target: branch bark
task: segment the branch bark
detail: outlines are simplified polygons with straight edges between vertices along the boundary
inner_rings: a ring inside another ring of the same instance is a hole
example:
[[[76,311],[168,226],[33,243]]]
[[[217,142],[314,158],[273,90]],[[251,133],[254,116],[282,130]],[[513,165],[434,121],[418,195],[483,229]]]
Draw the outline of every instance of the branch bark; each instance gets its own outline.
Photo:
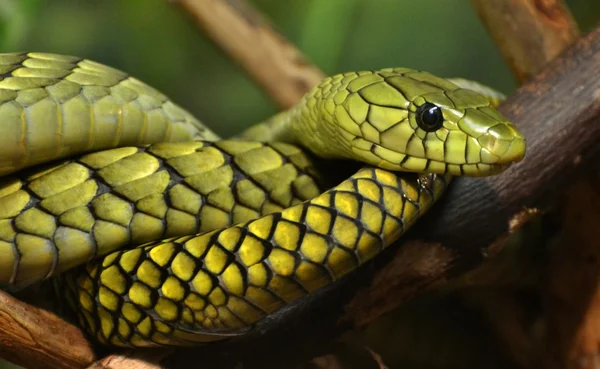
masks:
[[[65,322],[60,318],[53,314],[38,308],[26,304],[4,292],[0,290],[0,356],[12,362],[25,367],[45,369],[72,369],[85,367],[95,359],[95,355],[90,345],[81,331],[77,328]]]
[[[288,42],[281,34],[277,33],[265,18],[244,0],[171,0],[171,2],[182,7],[206,34],[249,74],[253,77],[256,83],[262,87],[271,99],[284,109],[289,108],[296,104],[304,94],[324,78],[324,74],[315,66],[293,45]]]
[[[539,72],[546,63],[552,60],[563,51],[564,47],[574,42],[580,35],[575,21],[561,0],[530,0],[500,1],[470,0],[473,6],[501,52],[519,82],[523,83]]]
[[[163,369],[163,367],[160,363],[164,358],[174,351],[169,349],[167,350],[156,350],[150,351],[146,350],[138,351],[129,351],[124,353],[108,355],[102,359],[95,362],[86,368],[89,369]]]
[[[600,320],[597,312],[600,305],[600,290],[598,261],[600,257],[597,245],[596,225],[600,219],[598,208],[600,200],[597,168],[592,168],[593,174],[575,181],[575,186],[563,197],[563,228],[561,240],[551,251],[548,264],[544,266],[541,290],[544,313],[542,319],[546,334],[539,346],[544,348],[538,354],[537,363],[549,368],[594,368],[599,354],[600,336],[596,333],[600,328]],[[557,0],[519,1],[506,1],[486,2],[482,0],[471,0],[480,16],[517,76],[522,81],[538,71],[577,37],[579,33],[574,20],[562,2]],[[507,337],[507,341],[513,341],[513,337]],[[527,351],[521,348],[520,352]]]

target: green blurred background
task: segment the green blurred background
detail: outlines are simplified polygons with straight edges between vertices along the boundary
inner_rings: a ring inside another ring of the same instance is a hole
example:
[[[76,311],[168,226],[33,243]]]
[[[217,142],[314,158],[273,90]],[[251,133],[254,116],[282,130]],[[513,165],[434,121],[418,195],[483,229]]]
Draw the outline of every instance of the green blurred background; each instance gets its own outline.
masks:
[[[262,92],[198,30],[193,22],[165,0],[0,0],[0,51],[42,51],[68,54],[92,59],[123,70],[161,90],[223,135],[231,134],[275,112],[276,108]],[[422,69],[444,76],[460,76],[477,80],[510,93],[515,85],[508,69],[466,0],[253,0],[253,4],[267,15],[283,34],[296,44],[320,67],[328,74],[344,71],[392,66],[404,66]],[[585,30],[599,17],[600,2],[593,0],[572,0],[570,6]]]
[[[229,135],[274,113],[278,108],[251,81],[208,40],[184,14],[164,0],[0,0],[0,52],[17,51],[40,51],[68,54],[88,58],[124,70],[164,92],[222,135]],[[467,0],[253,0],[253,4],[265,14],[287,38],[299,46],[302,51],[328,74],[345,71],[395,66],[404,66],[426,70],[442,76],[459,76],[477,80],[510,94],[516,86],[510,72]],[[572,0],[567,2],[584,32],[592,28],[600,19],[600,0]],[[4,363],[0,359],[0,368],[12,368]]]

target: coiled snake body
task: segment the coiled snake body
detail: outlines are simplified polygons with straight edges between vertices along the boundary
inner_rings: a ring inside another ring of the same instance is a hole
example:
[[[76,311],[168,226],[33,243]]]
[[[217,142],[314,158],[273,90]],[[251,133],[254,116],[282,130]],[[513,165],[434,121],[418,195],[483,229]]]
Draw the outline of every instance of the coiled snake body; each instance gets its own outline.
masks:
[[[244,139],[258,141],[223,140],[160,93],[117,70],[80,58],[38,53],[0,54],[0,125],[0,174],[7,176],[0,188],[0,285],[26,285],[65,272],[66,296],[77,312],[81,325],[102,343],[124,346],[187,345],[219,340],[246,332],[259,320],[287,304],[346,275],[400,237],[440,196],[451,175],[493,175],[524,156],[525,139],[492,105],[489,97],[427,73],[403,68],[340,74],[326,79],[293,108],[241,134]],[[317,176],[309,158],[293,144],[298,144],[321,157],[357,160],[367,165],[339,185],[321,194]],[[398,171],[416,172],[420,175],[401,175]]]

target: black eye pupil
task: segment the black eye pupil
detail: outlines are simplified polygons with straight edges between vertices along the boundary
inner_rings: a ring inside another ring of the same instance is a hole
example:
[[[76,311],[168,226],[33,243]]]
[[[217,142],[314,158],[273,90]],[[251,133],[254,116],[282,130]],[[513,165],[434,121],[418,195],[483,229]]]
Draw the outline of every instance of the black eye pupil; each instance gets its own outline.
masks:
[[[442,110],[437,106],[431,103],[425,103],[418,107],[416,113],[416,117],[417,123],[420,128],[428,132],[434,131],[438,129],[443,125],[443,121]]]

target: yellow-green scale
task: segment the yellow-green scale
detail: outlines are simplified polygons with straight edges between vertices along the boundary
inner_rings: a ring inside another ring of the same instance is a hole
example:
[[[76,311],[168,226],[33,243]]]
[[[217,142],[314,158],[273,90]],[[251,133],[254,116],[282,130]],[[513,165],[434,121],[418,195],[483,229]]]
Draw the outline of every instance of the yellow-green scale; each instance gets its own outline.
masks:
[[[84,272],[68,276],[72,300],[77,305],[80,323],[101,342],[124,346],[187,345],[224,339],[232,335],[243,334],[255,323],[284,305],[342,277],[373,257],[408,228],[426,211],[445,188],[446,178],[433,175],[417,180],[415,176],[402,177],[379,169],[365,168],[338,186],[311,200],[239,225],[194,236],[187,236],[147,244],[131,250],[120,250],[87,265]]]
[[[164,95],[149,86],[122,72],[95,62],[75,57],[42,53],[0,53],[0,115],[2,119],[2,134],[0,138],[0,176],[24,167],[83,152],[120,146],[148,144],[165,141],[187,141],[195,139],[217,140],[217,136],[187,112],[172,102]]]
[[[109,254],[66,276],[71,298],[83,325],[102,342],[120,345],[191,344],[243,333],[264,316],[353,270],[403,233],[438,197],[448,178],[428,177],[429,185],[420,184],[413,175],[403,178],[381,169],[367,168],[319,197],[310,162],[294,145],[231,141],[154,144],[160,141],[218,140],[217,136],[159,92],[120,71],[84,59],[43,53],[0,54],[0,115],[4,134],[0,138],[0,176],[53,159],[81,155],[77,158],[20,173],[4,180],[0,190],[0,284],[28,284],[68,269],[97,256]],[[327,78],[294,108],[246,132],[244,137],[267,141],[281,139],[300,144],[320,156],[357,160],[385,169],[470,175],[493,175],[524,156],[525,139],[493,106],[499,95],[471,83],[466,88],[427,73],[403,68],[389,68],[384,70],[346,73]],[[444,119],[436,130],[425,129],[419,119],[419,108],[433,103]],[[180,238],[157,241],[173,235]],[[133,248],[146,240],[152,243]],[[90,151],[112,149],[85,155]],[[126,246],[131,249],[112,252]]]
[[[26,284],[60,273],[93,258],[104,255],[121,248],[163,238],[203,232],[254,219],[261,215],[281,210],[320,194],[311,161],[296,147],[282,143],[235,142],[222,140],[217,142],[198,141],[181,143],[162,143],[144,147],[125,147],[92,153],[42,169],[28,172],[8,180],[0,190],[0,257],[0,284]]]

